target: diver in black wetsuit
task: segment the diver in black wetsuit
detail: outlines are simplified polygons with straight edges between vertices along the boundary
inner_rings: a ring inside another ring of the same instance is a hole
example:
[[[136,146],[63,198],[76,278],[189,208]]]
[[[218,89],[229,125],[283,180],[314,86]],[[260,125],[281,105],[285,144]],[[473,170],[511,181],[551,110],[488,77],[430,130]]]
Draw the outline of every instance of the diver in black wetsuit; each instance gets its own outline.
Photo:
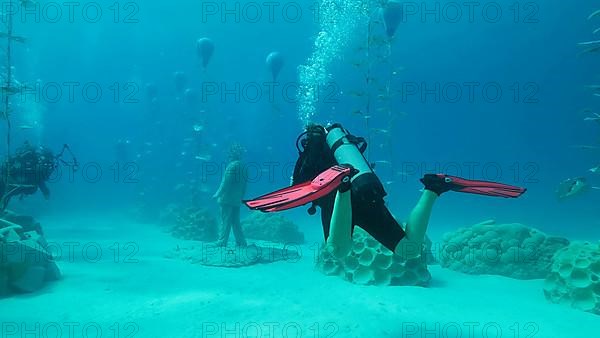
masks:
[[[311,213],[315,212],[318,206],[321,210],[321,219],[325,238],[329,249],[335,256],[343,257],[351,250],[352,242],[352,232],[355,225],[360,226],[391,251],[408,258],[416,257],[421,254],[421,249],[434,202],[441,193],[426,189],[410,216],[407,226],[403,229],[386,207],[384,200],[386,193],[382,185],[374,174],[366,174],[361,178],[357,178],[348,189],[342,189],[336,194],[330,194],[314,202]],[[312,180],[320,173],[340,162],[336,159],[335,152],[343,143],[336,143],[333,147],[327,143],[327,130],[321,125],[308,125],[304,134],[299,139],[299,158],[296,164],[293,177],[293,184]],[[365,139],[349,135],[344,135],[344,139],[358,150],[358,154],[361,158],[366,146]],[[351,159],[347,162],[359,163]]]
[[[424,186],[423,193],[410,214],[404,229],[394,218],[386,206],[384,198],[387,194],[382,184],[363,155],[367,145],[364,138],[354,136],[337,123],[327,127],[314,124],[307,126],[306,131],[297,140],[299,158],[296,164],[293,177],[293,185],[313,180],[321,173],[336,165],[351,169],[349,179],[338,188],[336,193],[331,193],[314,201],[309,213],[314,214],[318,206],[321,210],[321,219],[328,250],[337,257],[344,257],[350,252],[352,245],[352,232],[354,226],[360,226],[388,249],[406,258],[414,258],[421,255],[426,232],[434,204],[438,197],[447,191],[453,191],[498,197],[513,198],[521,196],[527,189],[493,182],[469,180],[442,174],[427,174],[420,180]],[[267,201],[267,208],[273,208],[275,202]],[[283,197],[280,206],[287,203]]]
[[[382,184],[363,154],[367,146],[365,139],[351,134],[338,123],[326,127],[313,124],[307,126],[306,131],[299,136],[296,143],[299,154],[292,180],[292,186],[243,202],[251,209],[266,212],[275,212],[297,207],[312,202],[313,206],[308,210],[311,215],[316,214],[316,207],[321,208],[321,217],[327,250],[338,258],[344,257],[351,251],[353,226],[360,226],[389,250],[408,259],[420,256],[422,251],[426,232],[433,206],[439,196],[449,191],[515,199],[525,193],[527,189],[495,182],[468,179],[444,174],[425,174],[420,180],[424,187],[422,195],[410,214],[406,225],[403,229],[389,211],[383,199],[387,194]]]
[[[0,171],[0,210],[5,210],[12,197],[19,196],[22,198],[26,195],[32,195],[39,189],[47,200],[50,196],[50,192],[46,184],[52,173],[56,167],[57,158],[48,148],[42,147],[36,148],[26,141],[21,147],[17,149],[13,155],[3,162]]]

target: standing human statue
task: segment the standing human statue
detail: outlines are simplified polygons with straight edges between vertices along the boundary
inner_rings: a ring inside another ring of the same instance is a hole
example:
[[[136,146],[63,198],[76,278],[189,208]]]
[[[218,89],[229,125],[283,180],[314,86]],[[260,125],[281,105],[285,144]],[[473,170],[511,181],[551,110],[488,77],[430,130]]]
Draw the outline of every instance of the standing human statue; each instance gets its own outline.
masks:
[[[213,195],[220,207],[221,219],[221,226],[218,240],[215,245],[222,246],[227,246],[230,232],[233,231],[237,246],[246,246],[247,244],[243,234],[240,222],[240,209],[247,185],[247,179],[243,171],[243,165],[242,158],[245,150],[240,144],[235,144],[230,147],[228,157],[228,164],[223,174],[221,182],[217,192]]]

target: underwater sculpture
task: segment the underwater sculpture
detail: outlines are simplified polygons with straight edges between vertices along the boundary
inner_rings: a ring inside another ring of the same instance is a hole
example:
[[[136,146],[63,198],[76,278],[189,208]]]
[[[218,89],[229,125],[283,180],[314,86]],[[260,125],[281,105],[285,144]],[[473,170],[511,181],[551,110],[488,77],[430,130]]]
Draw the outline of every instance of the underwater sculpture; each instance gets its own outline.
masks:
[[[48,249],[48,247],[39,223],[29,216],[21,216],[11,212],[5,211],[0,214],[0,298],[15,293],[30,293],[39,290],[48,282],[58,280],[61,276],[60,271]]]
[[[544,292],[545,298],[554,303],[567,304],[574,308],[600,315],[600,243],[581,242],[577,241],[562,249],[555,254],[552,265],[551,272],[547,277],[545,281]]]
[[[245,246],[246,243],[240,222],[240,210],[242,202],[247,186],[247,178],[244,172],[244,165],[241,160],[246,150],[240,144],[234,144],[229,148],[228,159],[228,164],[224,171],[220,185],[218,189],[213,196],[219,206],[221,217],[221,227],[219,237],[216,245],[221,246],[226,246],[228,242],[230,233],[233,232],[237,246]]]
[[[217,238],[218,226],[216,218],[212,215],[211,211],[205,208],[188,208],[181,210],[172,205],[163,216],[161,223],[165,225],[172,225],[171,229],[173,236],[181,239],[199,241],[203,243],[183,243],[165,254],[165,258],[185,260],[195,264],[217,267],[240,267],[284,261],[295,261],[300,258],[300,250],[296,245],[296,241],[279,243],[274,240],[266,239],[269,241],[254,240],[242,246],[223,246],[214,242]],[[272,218],[250,218],[249,227],[256,238],[267,233],[276,237],[280,235],[290,236],[291,231],[290,222],[276,217],[274,223]],[[267,228],[261,227],[267,224]]]
[[[393,38],[397,29],[399,25],[403,19],[403,4],[397,1],[391,0],[384,5],[383,12],[383,17],[385,25],[386,30],[386,34],[389,38]]]
[[[282,55],[278,52],[271,52],[267,57],[265,62],[272,75],[272,81],[276,81],[279,74],[284,64],[284,60]]]
[[[444,235],[438,257],[441,266],[452,270],[470,274],[484,274],[501,275],[518,279],[534,279],[545,278],[550,272],[553,254],[570,244],[568,240],[560,237],[551,237],[536,229],[530,228],[520,224],[497,224],[493,221],[487,221],[470,227],[462,228]]]
[[[247,237],[249,238],[289,244],[300,244],[304,243],[304,234],[298,230],[298,226],[293,222],[283,216],[276,214],[271,214],[256,212],[252,212],[247,218],[242,221],[242,227]]]
[[[206,69],[209,63],[214,52],[214,42],[210,39],[205,37],[197,40],[197,52],[198,56],[201,60],[203,69]]]
[[[326,275],[336,275],[356,284],[371,285],[426,286],[431,279],[431,275],[428,270],[426,260],[422,257],[408,260],[392,252],[386,248],[361,228],[356,228],[353,237],[353,244],[351,252],[344,259],[339,259],[326,250],[324,246],[320,249],[317,261],[317,268]]]

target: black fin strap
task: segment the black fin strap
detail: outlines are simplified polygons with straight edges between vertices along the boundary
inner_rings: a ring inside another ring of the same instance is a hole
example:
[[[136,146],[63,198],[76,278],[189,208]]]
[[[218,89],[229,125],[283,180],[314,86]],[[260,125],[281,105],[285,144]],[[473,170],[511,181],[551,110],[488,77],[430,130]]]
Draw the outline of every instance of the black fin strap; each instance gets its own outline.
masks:
[[[365,152],[367,147],[367,143],[365,139],[362,137],[357,137],[353,135],[348,134],[347,136],[341,138],[337,141],[331,146],[331,150],[334,154],[338,148],[344,144],[344,140],[347,140],[358,148],[361,153]]]

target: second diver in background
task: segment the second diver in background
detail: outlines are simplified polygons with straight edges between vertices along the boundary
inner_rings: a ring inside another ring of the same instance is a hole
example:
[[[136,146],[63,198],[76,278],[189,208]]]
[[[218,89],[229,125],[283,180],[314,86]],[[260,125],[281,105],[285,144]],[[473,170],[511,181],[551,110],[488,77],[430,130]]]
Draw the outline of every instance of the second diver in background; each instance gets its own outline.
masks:
[[[12,198],[18,196],[32,195],[39,189],[47,200],[51,194],[46,183],[55,168],[56,158],[48,148],[42,147],[35,148],[26,141],[21,147],[16,150],[14,155],[10,156],[2,165],[0,172],[0,193],[1,199],[0,206],[0,210],[5,210]]]
[[[77,160],[71,151],[68,145],[64,145],[62,150],[57,156],[48,148],[43,146],[35,147],[28,142],[24,142],[22,146],[16,149],[15,153],[4,160],[0,167],[0,211],[4,211],[13,197],[18,197],[22,198],[27,195],[34,195],[39,189],[42,193],[45,199],[49,199],[50,195],[50,191],[46,184],[57,167],[59,163],[63,164],[70,167],[74,171],[78,171],[78,165]],[[73,162],[68,162],[62,159],[66,151],[71,157]]]

